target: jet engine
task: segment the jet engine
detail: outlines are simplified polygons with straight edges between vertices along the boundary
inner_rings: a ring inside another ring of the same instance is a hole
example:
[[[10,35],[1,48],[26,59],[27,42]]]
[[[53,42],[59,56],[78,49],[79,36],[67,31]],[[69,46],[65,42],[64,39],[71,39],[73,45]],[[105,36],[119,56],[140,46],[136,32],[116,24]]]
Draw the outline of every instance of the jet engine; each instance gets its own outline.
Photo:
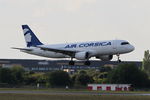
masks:
[[[101,59],[103,61],[110,61],[113,57],[113,55],[104,55],[100,56],[96,56],[97,59]]]
[[[85,60],[89,58],[89,53],[87,52],[78,52],[75,54],[75,58],[79,60]]]

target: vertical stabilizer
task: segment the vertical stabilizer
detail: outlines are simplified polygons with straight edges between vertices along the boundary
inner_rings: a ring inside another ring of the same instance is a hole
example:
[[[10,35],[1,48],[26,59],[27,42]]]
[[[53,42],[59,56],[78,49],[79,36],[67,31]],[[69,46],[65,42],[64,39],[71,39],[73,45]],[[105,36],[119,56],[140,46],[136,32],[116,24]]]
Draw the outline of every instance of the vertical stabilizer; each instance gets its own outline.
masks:
[[[27,46],[28,47],[40,45],[42,45],[44,44],[40,42],[40,41],[32,31],[29,27],[28,25],[22,25],[22,27],[25,39]]]

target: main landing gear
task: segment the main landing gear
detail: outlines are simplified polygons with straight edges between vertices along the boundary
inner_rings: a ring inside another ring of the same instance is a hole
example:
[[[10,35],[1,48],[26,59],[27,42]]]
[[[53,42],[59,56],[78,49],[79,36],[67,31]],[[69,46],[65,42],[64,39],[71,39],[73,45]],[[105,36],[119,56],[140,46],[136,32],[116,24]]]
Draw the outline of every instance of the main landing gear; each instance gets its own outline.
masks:
[[[76,63],[72,60],[74,59],[72,57],[70,62],[69,60],[69,65],[74,65]]]
[[[117,54],[117,56],[118,60],[116,60],[120,63],[121,62],[120,58],[120,54]]]
[[[70,62],[69,60],[69,65],[73,65],[72,66],[76,63],[72,60],[74,59],[72,57]],[[88,66],[92,63],[88,60],[84,62],[84,65],[87,65]]]

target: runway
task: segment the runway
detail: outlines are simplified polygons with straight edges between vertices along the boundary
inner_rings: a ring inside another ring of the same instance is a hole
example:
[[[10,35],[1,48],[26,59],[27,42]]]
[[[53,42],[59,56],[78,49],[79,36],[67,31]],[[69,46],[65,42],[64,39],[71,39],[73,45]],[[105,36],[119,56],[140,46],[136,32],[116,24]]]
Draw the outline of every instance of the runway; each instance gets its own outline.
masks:
[[[0,89],[0,94],[12,93],[13,94],[42,94],[57,95],[115,95],[130,96],[135,96],[133,95],[138,96],[150,96],[150,93],[129,93],[125,92],[124,94],[124,92],[120,93],[114,92],[110,93],[112,92],[107,92],[109,93],[105,92],[104,93],[102,92],[93,92],[91,91],[87,92],[89,91],[82,92],[78,91],[80,92],[75,91],[77,92],[63,91],[36,91],[22,90],[3,90],[5,91],[1,90]]]

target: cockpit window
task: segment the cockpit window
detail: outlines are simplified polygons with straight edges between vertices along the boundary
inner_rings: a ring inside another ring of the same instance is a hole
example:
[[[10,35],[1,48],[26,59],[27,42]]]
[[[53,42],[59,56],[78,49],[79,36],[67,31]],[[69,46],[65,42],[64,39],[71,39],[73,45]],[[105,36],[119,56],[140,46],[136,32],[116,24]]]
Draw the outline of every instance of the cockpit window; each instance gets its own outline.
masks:
[[[122,42],[121,45],[125,45],[129,44],[129,42]]]

